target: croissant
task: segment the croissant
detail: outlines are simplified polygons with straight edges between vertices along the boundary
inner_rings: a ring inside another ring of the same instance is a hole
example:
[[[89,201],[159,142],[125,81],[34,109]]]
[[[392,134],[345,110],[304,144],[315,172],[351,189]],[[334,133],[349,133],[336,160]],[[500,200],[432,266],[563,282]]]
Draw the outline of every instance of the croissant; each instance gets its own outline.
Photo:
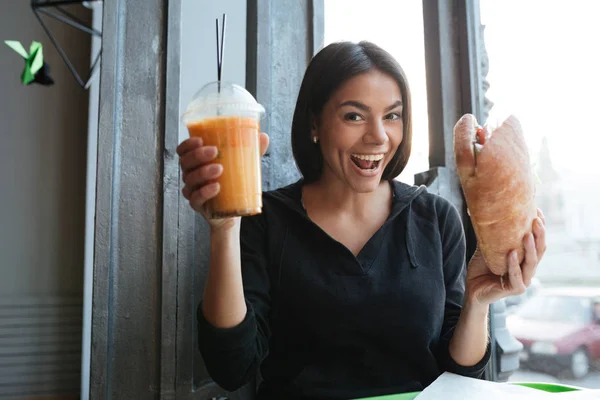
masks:
[[[488,267],[494,274],[503,275],[507,272],[507,256],[511,250],[517,250],[519,262],[524,260],[523,238],[531,231],[533,221],[537,216],[537,208],[535,202],[535,180],[527,148],[520,123],[516,117],[510,116],[498,127],[490,132],[485,128],[479,128],[474,115],[466,114],[454,126],[454,153],[458,174],[478,243],[478,247]]]

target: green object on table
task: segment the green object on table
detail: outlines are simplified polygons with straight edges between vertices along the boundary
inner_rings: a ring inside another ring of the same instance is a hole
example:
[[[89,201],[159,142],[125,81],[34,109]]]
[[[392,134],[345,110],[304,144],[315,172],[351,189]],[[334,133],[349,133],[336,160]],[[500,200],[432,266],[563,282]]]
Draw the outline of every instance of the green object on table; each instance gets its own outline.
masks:
[[[513,384],[532,388],[548,392],[555,393],[567,392],[574,391],[578,391],[583,389],[572,386],[557,384],[546,383],[528,382],[518,382]]]
[[[582,388],[572,386],[556,384],[547,383],[529,382],[520,382],[516,383],[510,383],[510,384],[523,386],[547,392],[554,393],[558,393],[565,392],[582,390]],[[409,392],[411,393],[406,393],[389,395],[374,397],[359,399],[355,400],[412,400],[416,399],[421,392]]]

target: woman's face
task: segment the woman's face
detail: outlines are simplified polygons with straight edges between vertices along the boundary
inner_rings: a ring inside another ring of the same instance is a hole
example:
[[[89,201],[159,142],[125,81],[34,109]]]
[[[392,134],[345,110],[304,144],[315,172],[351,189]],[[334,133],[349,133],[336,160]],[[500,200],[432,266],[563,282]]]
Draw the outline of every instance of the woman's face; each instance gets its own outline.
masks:
[[[353,77],[335,91],[325,106],[317,123],[313,128],[312,135],[318,137],[324,161],[324,167],[321,179],[335,179],[340,180],[357,192],[362,193],[373,191],[378,187],[383,171],[396,152],[403,138],[402,104],[400,88],[393,78],[377,70],[373,70]]]

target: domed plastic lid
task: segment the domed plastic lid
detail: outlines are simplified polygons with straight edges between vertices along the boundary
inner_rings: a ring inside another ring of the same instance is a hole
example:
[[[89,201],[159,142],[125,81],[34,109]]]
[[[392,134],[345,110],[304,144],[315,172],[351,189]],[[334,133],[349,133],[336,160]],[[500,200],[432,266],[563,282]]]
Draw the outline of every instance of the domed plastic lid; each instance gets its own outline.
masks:
[[[229,116],[252,117],[260,120],[265,111],[264,107],[257,102],[254,98],[247,90],[240,86],[229,82],[221,82],[219,87],[219,82],[211,82],[206,85],[197,92],[193,97],[182,117],[182,121],[186,123],[206,118],[218,116]]]

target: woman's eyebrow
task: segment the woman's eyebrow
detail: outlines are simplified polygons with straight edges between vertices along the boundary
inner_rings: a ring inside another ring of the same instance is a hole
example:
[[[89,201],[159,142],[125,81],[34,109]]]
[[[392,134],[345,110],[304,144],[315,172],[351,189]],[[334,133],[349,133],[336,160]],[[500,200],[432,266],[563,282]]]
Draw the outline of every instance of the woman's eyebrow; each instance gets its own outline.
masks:
[[[358,101],[354,100],[349,100],[340,104],[338,108],[340,108],[346,106],[351,106],[355,107],[364,111],[371,111],[370,107]],[[386,108],[385,110],[386,112],[402,106],[403,104],[401,100],[398,100],[391,105]]]
[[[387,107],[385,111],[390,111],[398,107],[401,107],[403,104],[401,100],[399,100],[397,101],[388,107]]]
[[[340,104],[338,108],[340,108],[346,106],[352,106],[360,109],[364,111],[370,111],[371,109],[370,107],[358,101],[353,100],[349,100]]]

